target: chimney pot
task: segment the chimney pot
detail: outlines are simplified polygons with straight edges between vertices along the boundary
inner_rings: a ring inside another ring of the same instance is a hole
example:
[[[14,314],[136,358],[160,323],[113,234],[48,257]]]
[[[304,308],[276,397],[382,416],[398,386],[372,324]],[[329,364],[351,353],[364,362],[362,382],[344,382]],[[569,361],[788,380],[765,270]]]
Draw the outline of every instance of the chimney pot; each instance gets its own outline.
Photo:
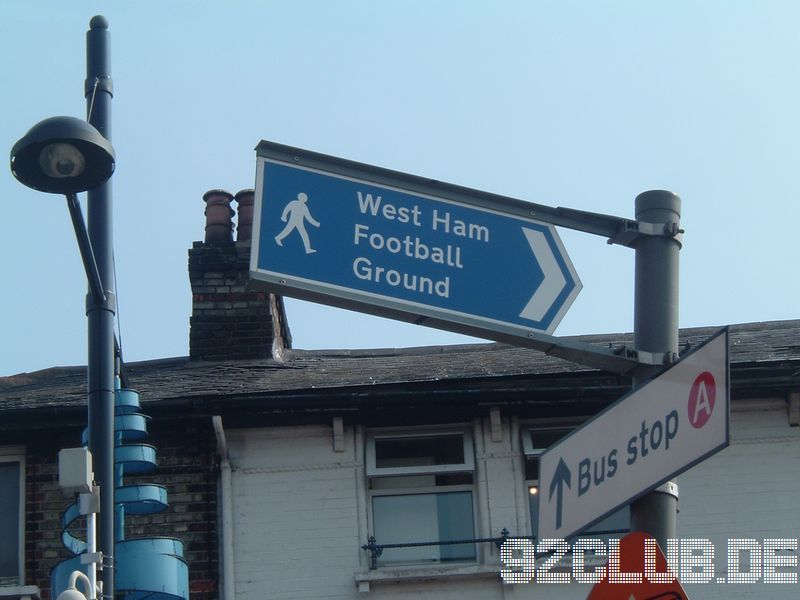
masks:
[[[237,241],[244,241],[251,240],[252,233],[254,202],[254,189],[244,189],[236,193],[234,197],[238,205],[238,214]]]
[[[230,204],[234,196],[225,190],[215,189],[207,192],[202,196],[206,204],[205,214],[206,218],[205,237],[205,242],[216,241],[232,241],[232,235],[233,225],[232,218],[235,214]]]

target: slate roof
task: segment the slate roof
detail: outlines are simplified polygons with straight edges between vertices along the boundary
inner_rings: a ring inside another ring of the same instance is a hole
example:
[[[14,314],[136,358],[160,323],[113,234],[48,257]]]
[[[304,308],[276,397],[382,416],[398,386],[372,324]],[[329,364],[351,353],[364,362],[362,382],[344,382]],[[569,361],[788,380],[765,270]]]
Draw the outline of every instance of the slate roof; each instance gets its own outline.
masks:
[[[318,394],[337,389],[435,382],[447,383],[494,380],[498,378],[573,376],[597,371],[532,350],[492,343],[468,345],[366,350],[286,350],[281,360],[270,359],[211,362],[191,360],[187,357],[164,359],[125,364],[128,386],[141,392],[143,402],[150,404],[179,399],[224,399],[249,398],[313,392]],[[755,369],[760,373],[769,372],[773,378],[780,376],[782,384],[800,388],[800,320],[741,324],[731,326],[731,370]],[[68,408],[86,404],[86,367],[55,367],[39,371],[0,378],[0,413],[33,408]],[[719,328],[713,327],[681,330],[681,353],[701,343]],[[580,341],[604,346],[631,343],[631,334],[579,336]]]

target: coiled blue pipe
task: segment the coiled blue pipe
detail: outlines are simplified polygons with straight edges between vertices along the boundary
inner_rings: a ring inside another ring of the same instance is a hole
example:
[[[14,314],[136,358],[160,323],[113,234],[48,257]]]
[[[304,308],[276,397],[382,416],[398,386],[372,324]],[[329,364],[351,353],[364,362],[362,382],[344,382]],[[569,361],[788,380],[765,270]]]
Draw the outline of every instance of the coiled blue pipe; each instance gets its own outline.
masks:
[[[184,547],[180,540],[163,536],[125,540],[125,515],[148,515],[167,510],[167,490],[162,486],[147,484],[123,485],[123,476],[153,472],[156,467],[156,450],[152,445],[138,443],[147,437],[147,425],[148,417],[138,412],[140,407],[138,392],[120,388],[115,391],[115,451],[116,493],[115,497],[117,540],[115,546],[115,596],[130,600],[189,600],[188,565],[183,557]],[[77,501],[66,509],[62,516],[62,544],[74,556],[58,564],[51,571],[51,597],[55,598],[68,587],[69,576],[74,570],[88,573],[88,565],[81,564],[81,555],[87,551],[87,542],[72,534],[69,528],[81,517]],[[82,436],[83,445],[87,444],[88,434],[85,429]]]

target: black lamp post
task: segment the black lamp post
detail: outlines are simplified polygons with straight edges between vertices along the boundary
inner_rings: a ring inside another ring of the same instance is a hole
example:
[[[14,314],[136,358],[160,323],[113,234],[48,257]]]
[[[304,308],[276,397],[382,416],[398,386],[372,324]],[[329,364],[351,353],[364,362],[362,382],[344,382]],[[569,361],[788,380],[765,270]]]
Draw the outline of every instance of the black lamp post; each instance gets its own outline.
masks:
[[[102,303],[107,301],[76,193],[99,187],[109,179],[115,167],[115,154],[112,146],[94,127],[85,121],[71,117],[53,117],[41,121],[14,145],[11,151],[11,170],[15,177],[26,186],[39,191],[65,195],[87,277],[93,302]]]
[[[43,192],[65,194],[89,285],[86,306],[88,326],[88,401],[89,449],[92,454],[96,482],[100,489],[99,549],[103,557],[103,599],[114,600],[115,504],[114,453],[114,321],[116,310],[113,273],[111,176],[115,166],[115,154],[109,139],[110,121],[111,78],[108,74],[108,22],[103,16],[96,16],[91,20],[87,38],[87,68],[86,91],[89,122],[71,117],[56,117],[44,120],[33,127],[11,150],[11,169],[15,177],[26,186]],[[76,194],[88,190],[88,231],[84,221]]]

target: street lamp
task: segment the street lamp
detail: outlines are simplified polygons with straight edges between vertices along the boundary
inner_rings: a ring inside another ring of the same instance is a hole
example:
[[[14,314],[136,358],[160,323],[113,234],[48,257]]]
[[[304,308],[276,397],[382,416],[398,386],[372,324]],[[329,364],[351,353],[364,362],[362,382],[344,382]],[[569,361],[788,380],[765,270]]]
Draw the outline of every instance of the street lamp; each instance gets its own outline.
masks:
[[[12,147],[10,158],[11,171],[16,178],[27,187],[44,192],[65,195],[89,286],[87,302],[87,316],[89,320],[89,350],[88,379],[90,451],[99,465],[96,479],[101,492],[101,550],[104,564],[103,581],[104,597],[113,598],[114,508],[113,454],[113,321],[115,310],[114,294],[103,285],[103,279],[78,200],[78,193],[98,188],[108,181],[115,169],[115,155],[112,145],[94,126],[80,119],[62,116],[45,119],[34,126]],[[80,595],[73,583],[71,588],[61,600],[69,600]],[[97,249],[103,254],[108,244],[101,239]]]
[[[100,491],[99,549],[102,556],[102,592],[104,600],[113,600],[115,588],[114,569],[115,535],[114,422],[114,370],[115,354],[114,323],[116,308],[113,261],[112,197],[110,179],[115,167],[115,154],[110,140],[112,81],[109,73],[108,22],[102,15],[91,18],[87,39],[87,77],[85,83],[88,116],[86,121],[71,117],[54,117],[40,122],[12,147],[9,165],[15,177],[26,186],[44,192],[65,195],[89,285],[86,307],[88,327],[88,351],[87,372],[89,449],[93,458],[95,478]],[[88,191],[88,230],[84,221],[77,194]]]
[[[115,163],[115,153],[110,143],[88,122],[72,117],[53,117],[41,121],[29,130],[27,134],[14,145],[11,151],[11,170],[15,177],[26,186],[43,192],[69,195],[95,188],[107,181],[114,171]]]
[[[93,299],[96,304],[103,304],[107,300],[76,193],[96,188],[106,182],[113,173],[115,165],[115,155],[112,145],[88,122],[72,117],[63,116],[45,119],[34,126],[12,147],[10,161],[11,171],[18,180],[26,186],[39,191],[65,195]]]

